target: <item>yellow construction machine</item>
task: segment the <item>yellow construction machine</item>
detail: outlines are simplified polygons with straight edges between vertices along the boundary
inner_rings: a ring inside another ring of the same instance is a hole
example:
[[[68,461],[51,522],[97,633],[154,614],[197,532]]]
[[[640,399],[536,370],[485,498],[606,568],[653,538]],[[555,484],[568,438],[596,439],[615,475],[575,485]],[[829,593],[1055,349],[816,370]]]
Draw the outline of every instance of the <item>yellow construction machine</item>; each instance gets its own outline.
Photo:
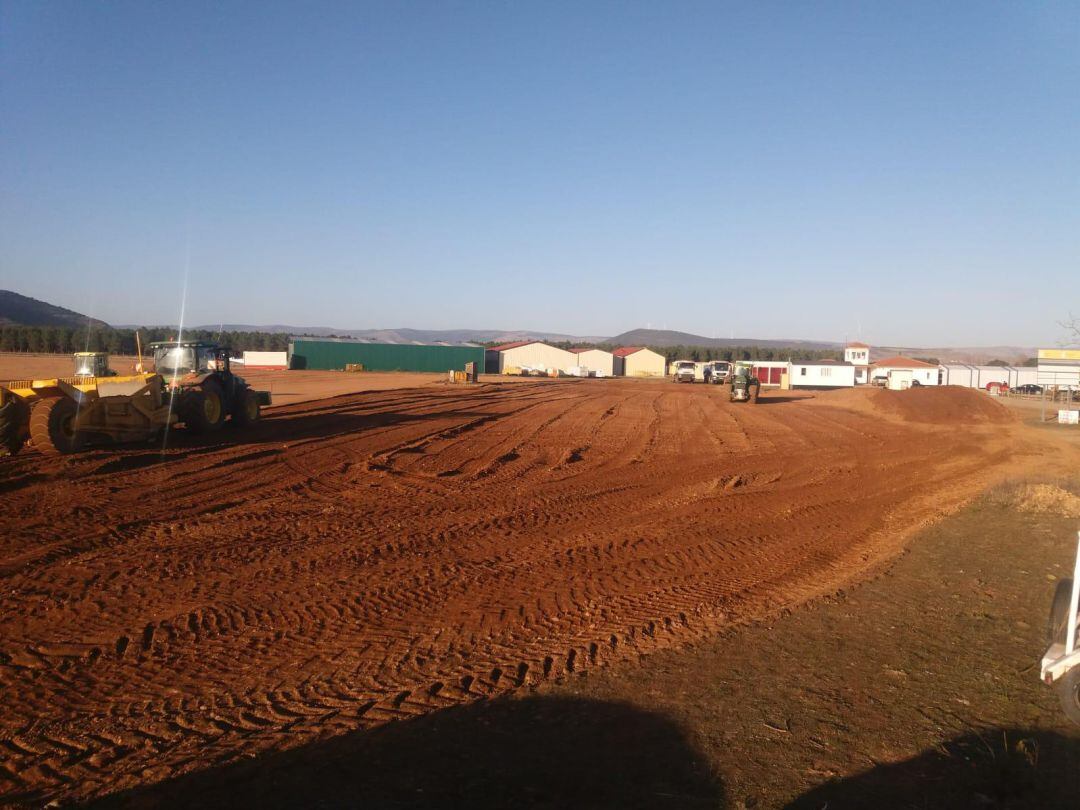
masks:
[[[75,377],[14,381],[0,384],[0,455],[16,454],[28,441],[43,454],[65,454],[79,451],[87,445],[152,439],[165,429],[181,423],[191,432],[211,432],[227,423],[241,428],[258,421],[262,407],[271,404],[270,392],[252,390],[242,378],[231,373],[229,350],[214,344],[191,341],[169,341],[150,345],[157,372],[142,372],[141,360],[136,364],[137,374],[118,376],[108,368],[108,354],[87,352],[75,354]]]
[[[152,372],[126,376],[94,377],[89,376],[8,382],[0,385],[0,454],[15,454],[29,440],[43,454],[63,454],[76,452],[91,443],[132,441],[151,438],[177,419],[171,412],[162,377]]]

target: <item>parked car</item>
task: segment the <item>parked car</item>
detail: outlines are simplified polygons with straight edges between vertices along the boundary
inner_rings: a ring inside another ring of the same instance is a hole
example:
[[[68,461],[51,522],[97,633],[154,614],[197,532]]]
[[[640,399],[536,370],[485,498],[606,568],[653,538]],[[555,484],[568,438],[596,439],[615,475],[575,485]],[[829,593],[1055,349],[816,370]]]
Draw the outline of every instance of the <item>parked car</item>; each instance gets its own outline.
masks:
[[[871,383],[873,386],[882,387],[888,387],[888,376],[876,376],[872,378]]]
[[[1032,383],[1020,385],[1012,389],[1013,392],[1024,395],[1028,395],[1041,394],[1043,391],[1043,387],[1039,385]]]

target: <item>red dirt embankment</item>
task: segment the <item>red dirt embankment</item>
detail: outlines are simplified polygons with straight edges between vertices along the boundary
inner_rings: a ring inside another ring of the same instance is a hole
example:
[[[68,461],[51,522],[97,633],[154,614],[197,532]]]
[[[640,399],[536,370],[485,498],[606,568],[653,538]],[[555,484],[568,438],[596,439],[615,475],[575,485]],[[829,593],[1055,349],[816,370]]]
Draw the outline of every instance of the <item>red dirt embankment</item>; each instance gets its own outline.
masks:
[[[720,627],[812,597],[864,573],[898,551],[902,536],[964,502],[1017,457],[1034,458],[1041,444],[1020,425],[956,423],[952,431],[842,407],[846,394],[805,399],[766,394],[757,406],[728,403],[725,389],[605,380],[434,387],[356,394],[275,409],[252,430],[201,441],[175,433],[166,451],[143,445],[48,459],[31,451],[0,461],[0,587],[4,592],[0,634],[0,800],[79,799],[448,706],[711,635]],[[956,392],[901,393],[897,401],[939,403]]]
[[[895,391],[874,387],[864,387],[825,393],[816,397],[815,404],[842,407],[849,410],[912,423],[943,425],[1003,425],[1016,421],[1016,417],[1010,410],[981,391],[954,386],[920,386],[901,391]]]

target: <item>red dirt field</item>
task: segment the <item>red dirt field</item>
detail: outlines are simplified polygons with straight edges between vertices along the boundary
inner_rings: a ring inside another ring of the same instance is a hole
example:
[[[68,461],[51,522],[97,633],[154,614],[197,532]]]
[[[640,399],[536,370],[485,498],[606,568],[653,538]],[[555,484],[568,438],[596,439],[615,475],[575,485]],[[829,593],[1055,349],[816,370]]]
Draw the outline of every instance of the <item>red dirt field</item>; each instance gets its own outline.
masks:
[[[897,553],[908,534],[957,507],[996,479],[1043,463],[1063,452],[978,393],[957,389],[917,392],[768,393],[757,406],[727,403],[724,388],[609,380],[528,382],[359,393],[275,408],[252,431],[201,442],[177,433],[164,453],[144,446],[47,459],[31,451],[0,461],[0,575],[4,592],[0,637],[0,802],[83,799],[433,710],[710,636],[720,628],[806,600],[869,572]]]

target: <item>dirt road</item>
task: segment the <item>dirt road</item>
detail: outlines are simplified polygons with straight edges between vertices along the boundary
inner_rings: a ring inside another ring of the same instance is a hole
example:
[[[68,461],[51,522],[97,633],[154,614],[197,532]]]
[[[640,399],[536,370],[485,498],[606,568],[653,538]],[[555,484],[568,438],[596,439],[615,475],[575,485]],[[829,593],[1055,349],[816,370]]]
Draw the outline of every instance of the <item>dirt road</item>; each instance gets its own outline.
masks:
[[[756,406],[729,404],[722,389],[615,381],[546,382],[364,393],[279,408],[258,428],[234,440],[199,444],[181,437],[163,454],[143,447],[48,460],[30,452],[0,462],[0,575],[4,591],[0,637],[0,799],[83,798],[465,701],[712,634],[719,627],[805,599],[858,575],[894,553],[905,535],[969,498],[1008,466],[1036,462],[1043,449],[1030,431],[976,392],[942,390],[900,400],[859,399],[860,392],[804,397],[771,394]],[[956,397],[980,397],[976,420]]]

